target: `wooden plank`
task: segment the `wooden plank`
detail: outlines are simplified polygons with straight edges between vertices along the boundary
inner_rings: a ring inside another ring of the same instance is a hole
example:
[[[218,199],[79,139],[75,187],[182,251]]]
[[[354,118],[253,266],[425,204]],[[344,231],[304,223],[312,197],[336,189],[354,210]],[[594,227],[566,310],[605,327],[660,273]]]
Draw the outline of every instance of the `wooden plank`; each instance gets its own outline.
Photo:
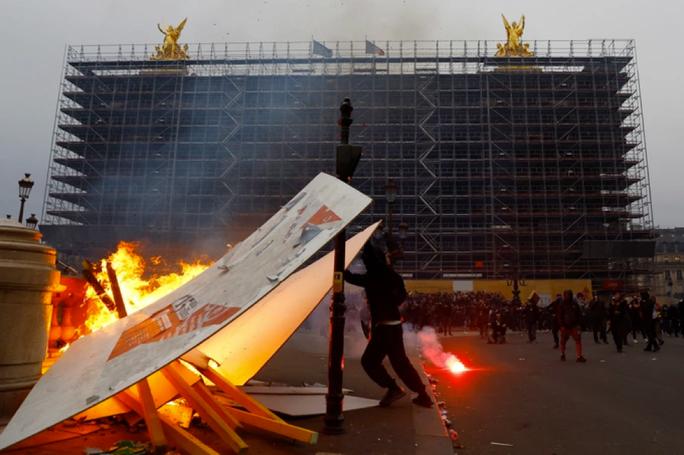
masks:
[[[316,445],[318,438],[318,433],[313,431],[289,424],[279,419],[275,420],[257,415],[234,408],[227,408],[229,412],[245,425],[294,440]]]
[[[180,368],[175,361],[163,369],[163,372],[170,381],[177,389],[182,396],[187,400],[189,404],[208,424],[217,434],[230,448],[235,453],[240,453],[244,451],[248,448],[247,444],[239,437],[232,426],[237,422],[234,418],[226,419],[220,414],[198,393],[187,382],[183,381],[181,374],[178,370]]]
[[[160,415],[159,418],[166,436],[188,455],[221,455],[217,451],[205,444],[200,440],[165,417]],[[129,407],[142,416],[143,412],[142,405],[134,395],[126,390],[117,395],[115,399],[121,401],[124,405]]]
[[[200,369],[200,372],[216,385],[220,389],[235,402],[256,415],[275,420],[280,421],[281,419],[260,403],[252,399],[241,390],[224,377],[221,374],[218,370],[210,366],[209,368],[204,369]]]
[[[156,448],[164,448],[167,444],[161,424],[147,379],[144,379],[137,383],[137,389],[141,400],[143,415],[145,421],[152,445]]]

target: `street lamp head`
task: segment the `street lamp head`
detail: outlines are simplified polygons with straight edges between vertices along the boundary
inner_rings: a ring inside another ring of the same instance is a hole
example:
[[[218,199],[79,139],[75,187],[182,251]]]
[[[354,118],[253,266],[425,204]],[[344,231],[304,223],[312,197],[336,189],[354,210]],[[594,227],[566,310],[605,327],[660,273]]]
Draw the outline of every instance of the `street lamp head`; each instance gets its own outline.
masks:
[[[340,109],[341,117],[344,119],[350,119],[353,109],[350,98],[344,98],[342,104],[340,105]]]
[[[37,218],[35,214],[36,213],[32,213],[30,217],[26,219],[26,226],[31,229],[36,229],[39,220]]]
[[[393,179],[389,179],[385,187],[386,192],[386,196],[387,202],[392,203],[396,200],[397,191],[397,187],[396,184]]]
[[[18,181],[19,189],[19,197],[23,200],[28,199],[31,190],[34,184],[33,180],[30,179],[30,173],[25,173],[25,177]]]

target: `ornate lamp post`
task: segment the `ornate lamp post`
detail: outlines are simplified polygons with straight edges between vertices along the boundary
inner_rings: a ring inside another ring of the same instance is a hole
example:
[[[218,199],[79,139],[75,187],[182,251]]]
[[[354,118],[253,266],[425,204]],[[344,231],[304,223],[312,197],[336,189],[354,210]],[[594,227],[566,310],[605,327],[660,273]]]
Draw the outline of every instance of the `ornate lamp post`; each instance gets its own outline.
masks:
[[[512,273],[512,278],[507,280],[507,286],[512,287],[512,303],[516,306],[520,306],[522,302],[520,298],[520,286],[526,286],[526,281],[518,276],[517,268],[515,268]]]
[[[339,434],[344,432],[343,402],[342,386],[343,382],[343,360],[345,313],[346,309],[344,290],[345,246],[346,230],[342,229],[335,239],[333,287],[333,294],[330,306],[330,317],[328,367],[328,390],[326,396],[326,413],[324,419],[324,432],[328,434]],[[350,127],[353,122],[351,116],[353,109],[349,98],[345,98],[340,107],[340,117],[338,122],[341,140],[336,151],[336,173],[338,178],[346,183],[350,182],[356,167],[361,157],[362,150],[360,146],[349,145]]]
[[[34,183],[30,178],[31,173],[25,173],[25,177],[18,181],[19,187],[19,197],[21,202],[18,220],[19,224],[23,222],[23,215],[25,203],[28,198]]]
[[[36,213],[32,213],[30,217],[26,219],[26,226],[31,229],[36,229],[39,220],[37,218],[35,214]]]

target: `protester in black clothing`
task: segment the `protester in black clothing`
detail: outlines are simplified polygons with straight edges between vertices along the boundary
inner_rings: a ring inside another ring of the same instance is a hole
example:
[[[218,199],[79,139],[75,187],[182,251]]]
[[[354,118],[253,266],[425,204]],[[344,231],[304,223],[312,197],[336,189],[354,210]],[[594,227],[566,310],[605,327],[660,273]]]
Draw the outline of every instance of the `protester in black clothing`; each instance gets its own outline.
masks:
[[[656,301],[655,303],[655,298],[650,297],[647,292],[642,292],[640,305],[642,322],[642,328],[646,333],[648,342],[644,351],[653,352],[659,351],[660,347],[656,337],[656,330],[654,316]]]
[[[558,318],[558,313],[562,299],[561,295],[557,294],[555,300],[547,307],[547,311],[551,321],[551,329],[554,341],[554,345],[553,348],[556,349],[559,347],[559,334],[560,326]]]
[[[667,308],[667,318],[669,322],[668,326],[669,330],[669,334],[674,336],[679,337],[679,332],[681,328],[679,324],[679,311],[676,305],[669,305]]]
[[[610,330],[618,352],[623,352],[623,344],[626,328],[626,320],[628,317],[628,307],[626,302],[620,295],[616,295],[612,300],[608,312],[608,317],[610,325]]]
[[[643,338],[646,340],[647,336],[642,323],[642,315],[641,302],[638,298],[633,298],[629,306],[629,314],[631,322],[631,332],[634,344],[638,343],[637,336],[638,333],[641,333]]]
[[[366,269],[366,274],[355,274],[345,270],[344,278],[350,283],[364,288],[371,315],[371,333],[369,342],[361,358],[362,366],[371,379],[380,386],[388,390],[380,402],[380,406],[387,406],[404,396],[405,392],[401,389],[383,366],[382,361],[387,355],[394,370],[407,387],[419,395],[412,400],[415,404],[426,407],[432,407],[432,400],[427,393],[419,375],[406,355],[403,340],[402,322],[399,311],[399,306],[407,296],[402,277],[389,267],[385,255],[382,250],[368,243],[363,249],[362,259]]]
[[[503,315],[498,311],[492,314],[491,327],[491,335],[488,341],[489,344],[506,344],[506,338],[505,338],[507,327],[506,323],[503,320]]]
[[[540,298],[536,291],[532,291],[524,308],[524,312],[525,322],[527,330],[528,336],[528,341],[531,343],[536,340],[536,333],[538,322],[539,311],[538,304]]]
[[[595,343],[599,343],[599,339],[607,344],[606,325],[606,309],[604,304],[598,297],[594,297],[590,304],[589,310],[593,334]]]

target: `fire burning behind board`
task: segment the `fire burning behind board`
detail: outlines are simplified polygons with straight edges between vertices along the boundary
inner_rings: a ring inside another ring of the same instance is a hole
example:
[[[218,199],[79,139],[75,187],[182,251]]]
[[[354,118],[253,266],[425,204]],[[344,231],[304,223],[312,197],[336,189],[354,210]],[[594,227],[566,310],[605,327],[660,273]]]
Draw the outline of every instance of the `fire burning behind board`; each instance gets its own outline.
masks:
[[[179,271],[166,274],[156,274],[154,269],[159,269],[163,262],[162,258],[154,257],[147,261],[138,253],[136,243],[122,241],[118,245],[117,250],[107,258],[100,261],[100,270],[95,276],[111,296],[111,288],[106,269],[106,262],[109,261],[116,272],[127,311],[130,314],[152,303],[195,277],[208,268],[212,263],[197,260],[190,263],[182,261],[176,265]],[[98,297],[94,289],[88,285],[86,293],[86,300],[88,304],[88,314],[85,323],[86,332],[90,333],[108,325],[118,319],[116,312],[109,311]]]

